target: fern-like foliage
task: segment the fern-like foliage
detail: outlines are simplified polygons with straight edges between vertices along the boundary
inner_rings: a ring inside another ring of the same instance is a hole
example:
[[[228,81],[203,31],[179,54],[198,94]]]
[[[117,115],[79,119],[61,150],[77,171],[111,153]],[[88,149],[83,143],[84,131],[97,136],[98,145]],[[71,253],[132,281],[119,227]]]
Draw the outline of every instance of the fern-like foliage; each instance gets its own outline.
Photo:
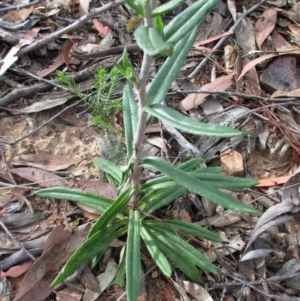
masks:
[[[115,141],[118,139],[111,138],[123,133],[118,133],[113,121],[115,114],[122,110],[122,100],[118,97],[116,92],[120,82],[120,75],[118,69],[114,68],[110,71],[104,68],[101,68],[97,70],[94,78],[92,90],[81,92],[80,87],[75,83],[73,79],[64,72],[58,72],[58,78],[65,87],[72,93],[81,100],[83,104],[90,112],[92,116],[91,121],[101,132],[101,136],[105,138],[109,152],[110,157],[108,158],[117,164],[123,161],[125,154],[124,147],[120,141]]]

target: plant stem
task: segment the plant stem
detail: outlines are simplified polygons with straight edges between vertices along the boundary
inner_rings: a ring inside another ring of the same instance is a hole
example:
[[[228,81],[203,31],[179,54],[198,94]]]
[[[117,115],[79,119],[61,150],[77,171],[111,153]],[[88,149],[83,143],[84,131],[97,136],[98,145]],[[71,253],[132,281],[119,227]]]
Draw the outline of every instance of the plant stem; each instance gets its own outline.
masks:
[[[153,58],[145,53],[144,54],[142,64],[139,76],[139,80],[135,87],[135,91],[137,96],[138,102],[138,122],[136,135],[133,144],[133,155],[132,159],[133,167],[131,184],[136,190],[136,192],[132,199],[130,204],[132,209],[136,209],[139,201],[139,190],[141,173],[141,169],[139,166],[141,162],[142,157],[141,157],[143,149],[143,142],[145,134],[146,128],[146,123],[148,114],[142,111],[142,108],[146,105],[147,101],[146,86]],[[151,1],[145,1],[144,6],[144,10],[145,16],[144,20],[145,26],[153,26],[153,20],[151,16],[152,9],[153,9]]]

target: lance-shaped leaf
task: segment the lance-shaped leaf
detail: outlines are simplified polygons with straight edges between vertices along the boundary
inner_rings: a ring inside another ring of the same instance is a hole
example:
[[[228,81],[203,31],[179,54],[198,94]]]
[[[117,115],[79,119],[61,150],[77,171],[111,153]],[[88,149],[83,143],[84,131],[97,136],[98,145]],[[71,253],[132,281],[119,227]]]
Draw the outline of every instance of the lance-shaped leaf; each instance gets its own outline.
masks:
[[[188,173],[192,175],[199,180],[200,180],[216,188],[223,189],[233,189],[248,188],[256,186],[259,182],[258,181],[246,178],[241,178],[230,176],[217,174],[205,173],[198,173],[195,171]]]
[[[179,169],[172,165],[168,162],[160,158],[152,157],[148,157],[143,160],[143,166],[153,168],[168,176],[173,180],[179,185],[183,186],[189,190],[204,197],[217,204],[225,208],[235,211],[247,213],[258,214],[262,214],[259,210],[243,204],[228,195],[209,185],[197,179],[193,176]]]
[[[138,13],[139,15],[144,16],[144,11],[142,6],[138,4],[137,5],[135,0],[125,0],[125,3],[129,5],[132,9]]]
[[[132,210],[131,208],[129,216],[128,234],[126,248],[126,286],[127,296],[128,300],[137,300],[138,295],[139,291],[140,278],[141,274],[141,261],[140,238],[140,214],[138,210]]]
[[[157,189],[152,187],[153,186],[170,181],[170,178],[166,176],[160,176],[160,177],[150,180],[140,186],[140,191],[147,191],[150,189]],[[201,158],[193,158],[188,161],[185,162],[178,165],[178,168],[183,170],[186,171],[191,171],[197,167],[198,167],[201,162],[203,162],[203,159]]]
[[[89,234],[89,237],[93,235],[100,230],[104,228],[120,213],[125,209],[130,200],[134,193],[134,189],[133,189],[129,186],[124,189],[124,190],[112,204],[103,214],[97,221],[94,225]]]
[[[175,250],[174,252],[174,245],[170,244],[166,241],[163,242],[159,240],[155,240],[158,246],[166,256],[169,259],[174,263],[174,265],[190,278],[193,281],[197,283],[202,283],[202,278],[200,273],[196,265],[192,264],[189,260],[187,260],[186,254],[179,252],[181,251]],[[152,232],[153,237],[155,237]]]
[[[184,3],[187,0],[171,0],[155,9],[152,13],[152,15],[153,17],[159,15],[160,15],[172,10],[177,7]]]
[[[173,248],[186,255],[186,260],[197,266],[204,271],[211,272],[209,273],[217,274],[217,270],[207,257],[206,257],[199,251],[190,244],[186,240],[182,238],[182,235],[178,232],[170,227],[162,227],[161,222],[156,225],[152,224],[151,226],[147,224],[147,228],[152,230],[155,232],[156,236],[159,240],[169,242],[167,243],[173,244]]]
[[[180,14],[171,21],[164,29],[164,33],[166,41],[175,44],[183,38],[194,28],[199,26],[204,20],[209,13],[217,4],[220,0],[198,0],[192,5],[186,9]]]
[[[172,269],[167,258],[159,248],[152,236],[148,233],[147,229],[142,225],[141,228],[141,235],[150,254],[157,265],[163,273],[165,275],[169,278],[172,274]]]
[[[54,280],[51,286],[55,286],[61,283],[74,272],[85,263],[93,259],[96,255],[101,254],[103,255],[106,250],[111,243],[120,236],[126,233],[127,227],[116,229],[120,227],[120,224],[116,224],[105,228],[98,232],[94,235],[86,240],[74,253],[69,259],[58,275]]]
[[[50,188],[40,190],[34,193],[41,197],[46,197],[60,199],[77,202],[99,211],[102,212],[106,211],[113,203],[113,200],[94,194],[76,189],[61,187],[56,187]]]
[[[150,214],[157,210],[158,209],[167,205],[178,198],[184,194],[187,190],[185,187],[180,186],[176,185],[178,186],[168,188],[160,189],[162,190],[157,190],[155,197],[149,198],[147,200],[147,195],[146,197],[141,199],[141,203],[140,208],[144,211]]]
[[[198,32],[198,25],[193,30],[182,39],[175,47],[172,55],[168,58],[160,69],[152,82],[150,87],[147,93],[147,98],[148,100],[147,105],[154,103],[158,103],[162,102],[172,83],[178,73],[188,54],[197,36]],[[151,121],[148,119],[148,123]]]
[[[103,158],[96,157],[93,159],[93,163],[100,169],[111,176],[120,183],[122,179],[122,172],[120,168],[112,162]]]
[[[133,97],[131,88],[129,84],[128,84],[124,87],[123,96],[123,115],[124,123],[125,135],[127,151],[127,157],[128,161],[131,157],[133,152],[133,143],[134,137],[137,127],[137,106],[135,101]]]
[[[197,224],[183,221],[175,220],[164,220],[163,223],[160,221],[148,220],[143,223],[146,225],[155,225],[158,227],[170,228],[172,229],[173,228],[175,232],[178,231],[178,233],[184,233],[201,239],[205,239],[216,242],[221,242],[221,240],[219,236],[215,233]]]
[[[253,132],[247,131],[241,131],[234,129],[230,127],[216,126],[216,125],[199,122],[176,111],[164,105],[158,104],[154,104],[149,107],[144,107],[143,110],[153,116],[160,119],[181,130],[188,133],[196,135],[201,135],[213,137],[230,137],[239,136],[252,133]]]

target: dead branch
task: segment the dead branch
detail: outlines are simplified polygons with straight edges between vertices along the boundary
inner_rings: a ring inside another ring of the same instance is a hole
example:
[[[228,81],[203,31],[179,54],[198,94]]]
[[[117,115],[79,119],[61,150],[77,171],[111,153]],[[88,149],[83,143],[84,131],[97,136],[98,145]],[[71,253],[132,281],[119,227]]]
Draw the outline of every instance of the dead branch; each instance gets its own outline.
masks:
[[[31,44],[21,49],[16,55],[19,57],[24,55],[51,42],[59,38],[63,35],[78,28],[83,26],[86,22],[92,18],[94,18],[101,13],[102,13],[123,3],[123,0],[117,0],[108,4],[94,10],[93,10],[89,13],[68,26],[51,34],[46,37]]]

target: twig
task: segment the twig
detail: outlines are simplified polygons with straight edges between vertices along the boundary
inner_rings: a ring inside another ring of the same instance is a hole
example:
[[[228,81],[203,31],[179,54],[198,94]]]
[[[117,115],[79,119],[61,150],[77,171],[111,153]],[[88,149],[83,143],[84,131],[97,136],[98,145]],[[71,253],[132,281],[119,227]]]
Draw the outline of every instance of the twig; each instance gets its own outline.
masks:
[[[284,102],[295,101],[299,99],[297,98],[276,98],[264,97],[256,95],[251,95],[243,93],[228,91],[222,91],[216,90],[212,91],[208,90],[180,90],[182,89],[172,92],[168,93],[168,95],[181,94],[203,94],[220,95],[231,96],[235,96],[248,99],[259,100],[266,102]]]
[[[287,301],[300,301],[300,298],[286,297],[277,295],[269,294],[259,289],[254,286],[249,282],[247,282],[233,275],[222,270],[222,273],[227,275],[229,277],[235,280],[240,282],[243,285],[245,285],[260,293],[268,298],[280,300]],[[298,274],[299,276],[299,273]]]
[[[44,0],[36,0],[27,4],[18,5],[14,6],[9,6],[4,8],[0,8],[0,12],[4,12],[14,10],[18,10],[32,6],[39,3],[43,1]]]
[[[55,32],[54,32],[43,39],[37,41],[21,49],[16,55],[19,57],[24,55],[51,42],[61,37],[61,36],[82,26],[90,19],[95,17],[101,13],[106,11],[123,3],[123,0],[117,0],[94,10],[87,14],[68,26],[63,28],[62,29]]]
[[[166,129],[175,139],[179,144],[182,147],[186,150],[188,156],[201,157],[201,154],[198,148],[197,148],[187,141],[183,135],[176,129],[172,126],[167,123],[163,122],[163,124]]]
[[[0,99],[0,107],[5,107],[10,104],[14,101],[22,97],[29,96],[49,90],[52,86],[54,86],[60,82],[57,80],[52,81],[49,81],[48,84],[43,83],[34,85],[27,87],[17,88],[5,96]],[[101,67],[108,68],[112,68],[114,64],[108,63],[99,62],[86,69],[79,72],[75,75],[70,75],[71,78],[77,83],[85,80],[94,75],[96,69]]]
[[[275,276],[268,278],[265,279],[248,282],[251,285],[264,284],[262,283],[269,282],[278,282],[300,276],[300,272],[297,272],[297,273],[285,275]],[[244,284],[240,282],[236,282],[232,283],[225,282],[223,283],[214,283],[211,288],[207,289],[210,290],[218,288],[222,288],[225,286],[229,287],[238,286],[243,286]]]
[[[33,74],[25,70],[18,68],[11,68],[11,71],[13,71],[22,75],[26,75],[27,77],[32,78],[41,82],[43,82],[54,87],[64,90],[68,92],[70,91],[69,89],[60,84],[56,81],[54,81],[48,80],[39,76]]]
[[[122,45],[114,47],[107,49],[94,53],[84,54],[80,54],[74,53],[73,56],[75,57],[87,59],[94,58],[100,58],[112,55],[122,54],[125,48],[126,48],[127,52],[130,53],[138,52],[142,52],[142,49],[136,44],[132,44],[130,45]]]
[[[235,31],[236,31],[243,19],[248,15],[254,11],[263,4],[266,0],[262,0],[262,1],[255,5],[250,9],[244,12],[243,12],[234,25],[230,28],[229,32],[232,32],[233,35]],[[213,51],[207,55],[202,61],[188,77],[189,79],[195,77],[201,70],[207,62],[209,58],[213,55]],[[218,43],[217,43],[213,49],[213,50],[217,50],[221,47],[222,47],[230,35],[229,35],[221,38]]]
[[[28,257],[34,261],[36,261],[36,259],[23,245],[23,244],[18,241],[10,232],[1,220],[0,218],[0,224],[4,231],[5,231],[12,241],[16,243],[20,248]]]

